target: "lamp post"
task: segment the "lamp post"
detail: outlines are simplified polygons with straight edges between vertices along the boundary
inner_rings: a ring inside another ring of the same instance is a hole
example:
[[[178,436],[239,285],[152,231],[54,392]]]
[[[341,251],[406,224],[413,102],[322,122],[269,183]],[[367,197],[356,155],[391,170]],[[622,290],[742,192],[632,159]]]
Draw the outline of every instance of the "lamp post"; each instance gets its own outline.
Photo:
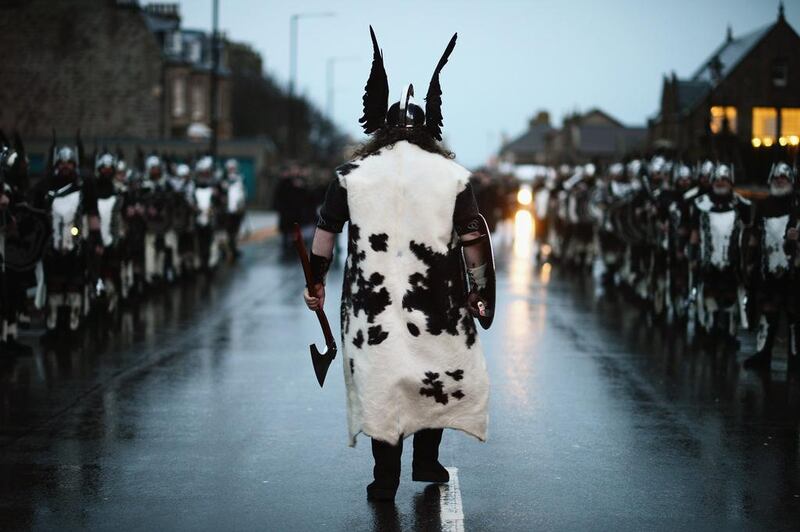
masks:
[[[332,12],[314,12],[310,13],[298,13],[290,15],[290,35],[289,52],[290,72],[288,89],[290,102],[289,100],[288,140],[290,155],[295,157],[297,150],[297,143],[295,123],[296,119],[296,113],[294,99],[297,80],[297,59],[298,37],[298,23],[300,19],[333,17],[336,14]]]
[[[333,123],[334,108],[335,80],[335,65],[341,62],[356,61],[359,57],[351,56],[345,56],[341,57],[331,57],[327,59],[326,80],[327,91],[326,98],[326,114]]]
[[[212,157],[216,160],[217,153],[218,133],[218,88],[219,50],[219,42],[218,21],[219,7],[218,0],[213,0],[212,9],[212,27],[211,50],[211,61],[212,59],[210,82],[210,104],[209,108],[211,133],[209,150]]]

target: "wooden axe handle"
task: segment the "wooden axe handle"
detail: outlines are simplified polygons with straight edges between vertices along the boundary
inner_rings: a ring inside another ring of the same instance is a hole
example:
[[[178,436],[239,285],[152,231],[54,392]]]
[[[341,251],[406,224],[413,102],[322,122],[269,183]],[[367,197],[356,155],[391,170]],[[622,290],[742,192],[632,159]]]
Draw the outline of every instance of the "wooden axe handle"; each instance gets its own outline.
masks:
[[[309,258],[307,252],[299,225],[295,222],[294,227],[294,235],[295,245],[302,264],[306,282],[306,286],[310,294],[314,290],[314,286]],[[325,338],[326,346],[331,346],[336,344],[328,321],[323,309],[315,311]]]

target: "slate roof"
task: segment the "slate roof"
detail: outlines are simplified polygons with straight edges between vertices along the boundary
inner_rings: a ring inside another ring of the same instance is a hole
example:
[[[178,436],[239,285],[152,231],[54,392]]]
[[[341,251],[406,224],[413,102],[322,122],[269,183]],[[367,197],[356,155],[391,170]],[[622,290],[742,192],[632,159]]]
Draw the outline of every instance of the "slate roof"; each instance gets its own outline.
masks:
[[[695,107],[708,93],[712,86],[710,82],[703,80],[699,81],[691,80],[677,80],[676,86],[678,110],[681,114],[687,112]]]
[[[645,141],[647,132],[646,128],[632,127],[620,127],[608,125],[586,125],[578,127],[578,136],[576,144],[576,150],[584,154],[597,155],[612,155],[640,147]]]
[[[771,24],[729,41],[727,40],[719,47],[712,54],[697,70],[692,76],[691,80],[697,82],[703,81],[711,83],[715,81],[713,72],[714,70],[713,66],[718,60],[720,68],[720,79],[727,77],[730,73],[747,55],[756,44],[767,34],[774,24]]]
[[[501,152],[532,153],[543,152],[545,148],[545,138],[548,133],[554,129],[551,126],[542,124],[532,124],[525,133],[507,143],[503,148]]]

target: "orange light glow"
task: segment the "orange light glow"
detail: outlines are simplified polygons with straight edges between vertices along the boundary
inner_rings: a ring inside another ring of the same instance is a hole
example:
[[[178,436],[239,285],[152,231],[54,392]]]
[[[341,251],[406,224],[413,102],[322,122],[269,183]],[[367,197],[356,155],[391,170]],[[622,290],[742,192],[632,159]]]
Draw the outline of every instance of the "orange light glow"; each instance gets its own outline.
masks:
[[[524,209],[519,209],[515,215],[514,228],[513,252],[515,257],[527,259],[531,259],[534,228],[534,222],[531,213]]]
[[[550,281],[551,271],[552,268],[550,263],[544,263],[541,268],[540,275],[540,282],[546,286]]]
[[[519,190],[517,194],[517,200],[520,205],[527,206],[532,203],[532,191],[528,185],[523,185]]]

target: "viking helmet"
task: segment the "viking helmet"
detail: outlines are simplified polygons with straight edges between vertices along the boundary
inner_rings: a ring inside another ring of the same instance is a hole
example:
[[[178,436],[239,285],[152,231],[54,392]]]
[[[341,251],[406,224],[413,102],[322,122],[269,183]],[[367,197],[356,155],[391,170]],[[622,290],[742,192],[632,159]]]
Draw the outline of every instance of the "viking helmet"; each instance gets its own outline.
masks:
[[[199,173],[202,172],[211,172],[213,169],[213,158],[210,156],[203,156],[196,162],[195,167],[195,171]]]
[[[609,176],[615,179],[621,178],[623,176],[625,168],[622,163],[615,163],[609,166],[608,172]]]
[[[176,170],[176,176],[180,178],[185,178],[189,177],[190,173],[190,169],[188,165],[182,163],[177,165]]]
[[[401,98],[389,108],[388,103],[389,93],[387,76],[384,65],[382,52],[379,47],[373,30],[370,25],[370,31],[373,47],[373,62],[363,98],[363,115],[359,120],[365,133],[370,134],[384,127],[425,128],[435,140],[442,140],[441,130],[443,123],[441,109],[441,87],[439,81],[439,75],[455,46],[457,34],[453,35],[432,76],[425,99],[425,110],[413,101],[413,85],[406,85],[401,94]]]
[[[717,165],[713,174],[712,173],[711,182],[713,183],[719,180],[724,179],[728,179],[732,185],[735,181],[735,176],[733,167],[728,164],[722,163]]]
[[[782,176],[786,177],[794,185],[795,177],[795,171],[787,163],[783,162],[773,163],[768,178],[768,183],[771,183],[774,178]]]
[[[116,158],[113,154],[106,150],[102,150],[104,151],[96,156],[95,161],[95,170],[98,171],[103,167],[116,168]]]
[[[149,174],[152,169],[157,168],[161,169],[162,163],[160,158],[156,155],[149,155],[145,161],[145,173]]]
[[[701,176],[706,176],[710,177],[714,173],[715,167],[714,162],[707,160],[698,165],[697,173],[699,178]]]
[[[672,175],[672,179],[673,183],[677,183],[680,179],[686,179],[691,180],[693,176],[691,168],[687,165],[680,163],[673,167]]]
[[[56,165],[61,162],[66,162],[64,163],[73,162],[77,167],[78,160],[77,153],[76,149],[70,146],[64,146],[59,147],[55,150],[54,155],[54,161]]]
[[[640,177],[642,169],[642,161],[638,159],[632,159],[627,165],[627,171],[629,179],[635,179]]]

